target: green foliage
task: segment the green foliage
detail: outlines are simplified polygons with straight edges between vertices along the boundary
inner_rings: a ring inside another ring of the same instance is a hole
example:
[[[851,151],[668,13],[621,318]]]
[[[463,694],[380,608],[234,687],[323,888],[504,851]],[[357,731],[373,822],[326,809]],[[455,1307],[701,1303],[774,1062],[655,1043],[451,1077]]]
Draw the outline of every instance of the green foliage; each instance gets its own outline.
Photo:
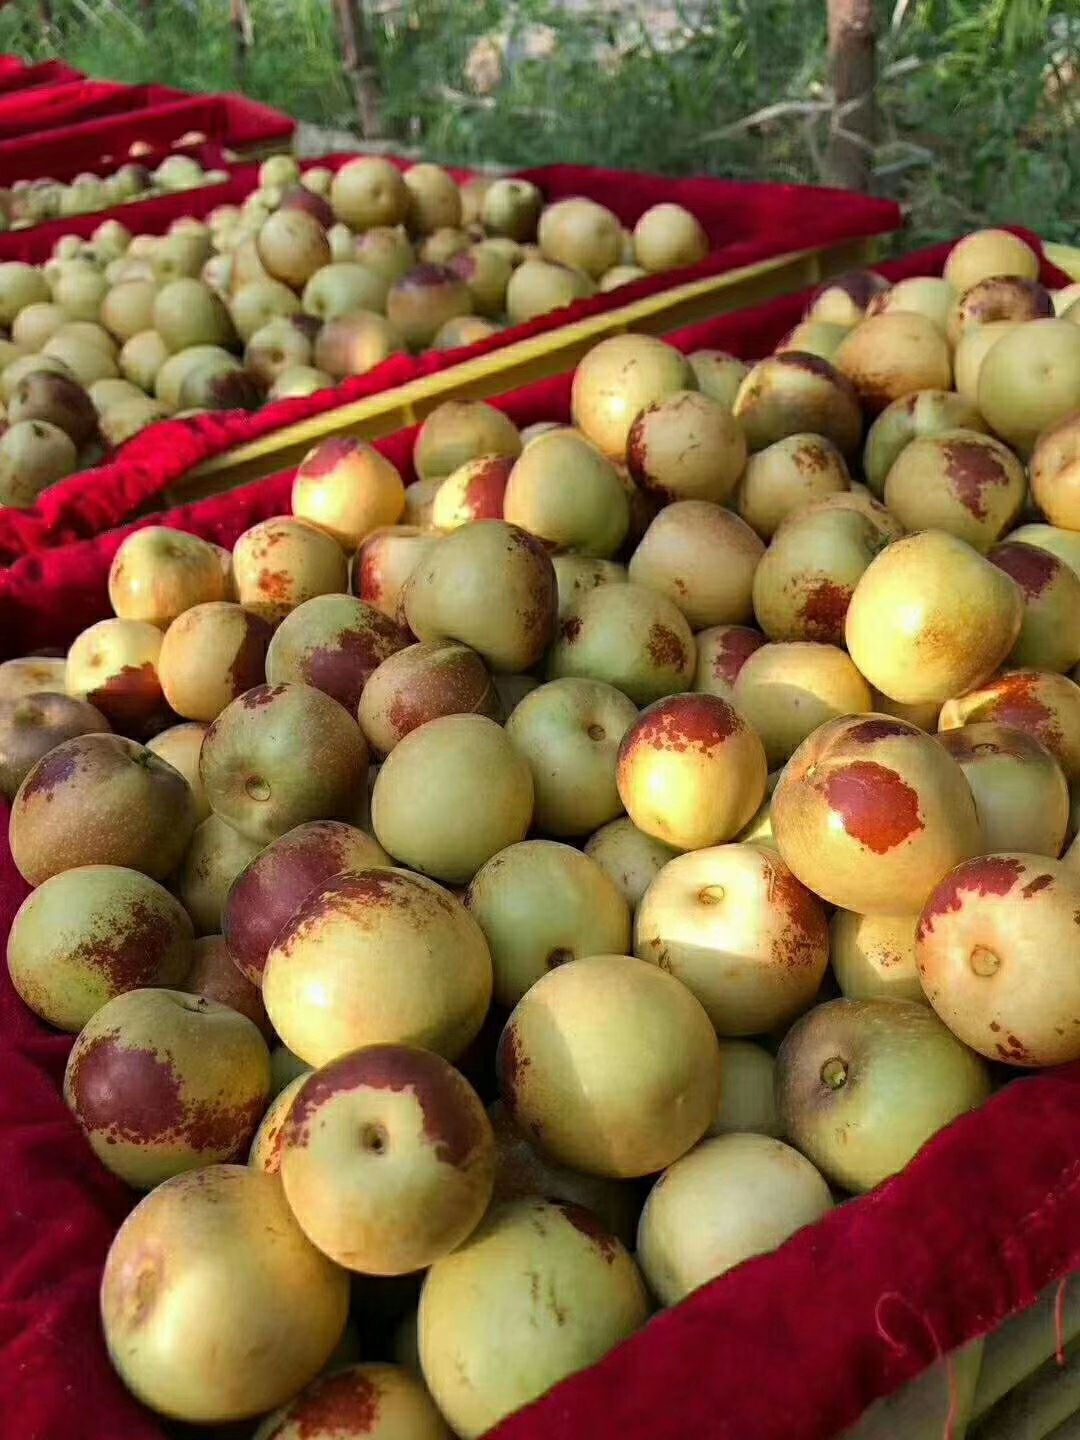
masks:
[[[660,37],[641,24],[641,2],[590,8],[545,0],[401,0],[397,5],[371,5],[389,133],[446,160],[531,164],[557,159],[666,171],[788,181],[815,179],[826,137],[825,0],[666,0],[658,6],[677,23]],[[942,238],[977,223],[1021,221],[1056,239],[1080,240],[1080,15],[1074,0],[880,0],[879,133],[875,187],[909,206],[915,244]],[[58,54],[90,72],[130,80],[156,79],[202,90],[238,88],[316,123],[341,126],[353,117],[328,0],[251,0],[257,45],[245,66],[237,58],[225,0],[153,0],[152,23],[136,0],[53,0],[59,34],[43,40],[34,0],[0,9],[0,48],[32,55]],[[469,79],[469,59],[485,35],[495,36],[496,83],[478,94]]]

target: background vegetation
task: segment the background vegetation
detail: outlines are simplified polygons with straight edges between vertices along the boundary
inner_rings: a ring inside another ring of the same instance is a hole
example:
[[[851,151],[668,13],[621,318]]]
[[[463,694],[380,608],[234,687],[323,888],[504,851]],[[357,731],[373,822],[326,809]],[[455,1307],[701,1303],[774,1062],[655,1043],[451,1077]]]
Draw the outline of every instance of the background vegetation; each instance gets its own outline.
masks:
[[[526,164],[557,160],[800,182],[817,178],[826,129],[825,0],[454,0],[369,0],[368,25],[378,62],[386,135],[440,160]],[[1080,5],[1065,0],[881,0],[879,22],[879,139],[873,187],[910,207],[913,242],[928,242],[985,221],[1020,221],[1057,240],[1080,240]],[[225,0],[52,0],[53,28],[43,34],[39,0],[18,0],[0,10],[0,49],[40,59],[56,54],[90,73],[129,81],[158,80],[200,90],[239,89],[305,119],[328,126],[349,126],[356,116],[352,94],[342,70],[330,0],[249,0],[256,41],[247,61],[239,60]]]

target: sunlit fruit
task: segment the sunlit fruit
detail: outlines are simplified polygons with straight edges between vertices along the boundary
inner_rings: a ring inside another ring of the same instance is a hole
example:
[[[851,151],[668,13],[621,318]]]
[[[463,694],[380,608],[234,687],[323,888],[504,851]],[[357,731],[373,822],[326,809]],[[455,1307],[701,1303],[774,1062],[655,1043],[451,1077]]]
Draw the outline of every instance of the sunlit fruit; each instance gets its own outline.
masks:
[[[704,1134],[714,1114],[720,1090],[720,1065],[715,1032],[702,1005],[683,984],[656,966],[624,956],[587,957],[546,974],[517,1003],[499,1043],[499,1072],[502,1097],[516,1124],[540,1149],[562,1163],[592,1174],[626,1178],[653,1173],[680,1157]],[[598,1012],[606,1017],[602,1028],[595,1025]]]
[[[856,586],[845,619],[845,639],[853,660],[866,678],[890,698],[905,703],[945,701],[982,683],[1005,659],[1019,636],[1023,615],[1023,595],[1016,583],[962,540],[939,531],[930,530],[904,538],[889,546],[871,562]]]
[[[1072,850],[1063,862],[1043,856],[1013,853],[986,855],[955,868],[933,891],[922,910],[917,935],[917,961],[924,992],[937,1013],[963,1042],[990,1059],[1026,1068],[1063,1063],[1080,1057],[1080,998],[1074,954],[1075,913],[1080,906],[1080,876]]]
[[[490,1002],[492,979],[490,954],[481,929],[463,905],[433,881],[397,868],[348,869],[317,886],[293,913],[270,947],[263,975],[263,994],[270,1020],[286,1045],[307,1064],[322,1065],[359,1047],[374,1044],[416,1045],[455,1060],[479,1031]]]
[[[203,1424],[257,1415],[288,1400],[321,1370],[339,1340],[348,1312],[348,1276],[311,1245],[292,1216],[277,1178],[243,1166],[228,1164],[177,1177],[143,1200],[120,1227],[106,1258],[101,1294],[102,1324],[111,1359],[130,1390],[159,1412]]]
[[[904,721],[878,714],[837,719],[820,727],[801,745],[781,775],[772,800],[772,821],[780,853],[802,883],[833,904],[864,914],[907,914],[919,909],[935,884],[955,865],[981,852],[982,837],[974,800],[962,769],[935,740]]]

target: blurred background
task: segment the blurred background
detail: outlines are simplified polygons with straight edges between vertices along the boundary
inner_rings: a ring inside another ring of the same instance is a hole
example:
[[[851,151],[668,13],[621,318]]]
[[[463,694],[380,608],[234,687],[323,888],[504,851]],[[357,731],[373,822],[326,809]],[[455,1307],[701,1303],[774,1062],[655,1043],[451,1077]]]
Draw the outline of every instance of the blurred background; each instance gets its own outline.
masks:
[[[58,57],[94,75],[132,82],[155,80],[206,91],[237,89],[319,127],[449,163],[526,165],[554,161],[776,181],[839,183],[897,198],[908,211],[914,245],[990,222],[1018,220],[1058,240],[1080,241],[1080,3],[1076,0],[597,0],[16,0],[0,7],[0,48],[35,60]],[[325,148],[326,134],[311,135],[311,149]]]

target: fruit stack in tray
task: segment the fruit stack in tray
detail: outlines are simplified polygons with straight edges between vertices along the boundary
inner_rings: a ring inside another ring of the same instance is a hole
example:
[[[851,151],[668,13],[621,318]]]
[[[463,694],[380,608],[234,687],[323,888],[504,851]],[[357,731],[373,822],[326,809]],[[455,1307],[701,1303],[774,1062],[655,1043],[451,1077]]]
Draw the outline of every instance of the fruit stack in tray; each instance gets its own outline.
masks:
[[[631,235],[608,208],[582,196],[545,205],[540,190],[528,180],[476,178],[459,185],[443,168],[422,162],[402,172],[385,158],[357,158],[335,172],[276,155],[260,166],[260,184],[241,205],[219,205],[202,221],[181,216],[165,236],[132,234],[118,218],[104,219],[88,241],[65,234],[41,267],[14,260],[0,264],[0,402],[6,407],[11,430],[0,439],[0,504],[28,508],[45,487],[100,458],[105,445],[118,445],[158,418],[210,409],[255,408],[268,399],[311,393],[368,371],[393,354],[462,347],[598,291],[609,291],[646,275],[693,264],[707,255],[710,241],[698,220],[681,205],[663,203],[646,210]],[[152,175],[133,163],[105,180],[86,174],[69,186],[29,186],[10,197],[14,214],[94,209],[101,191],[130,199],[149,185],[179,190],[214,178],[188,156],[169,156]],[[76,407],[81,417],[74,433],[62,413]]]
[[[11,798],[11,855],[32,890],[13,923],[6,955],[14,988],[40,1018],[73,1035],[64,1097],[99,1161],[145,1195],[118,1232],[105,1266],[100,1313],[112,1361],[132,1392],[165,1416],[202,1424],[248,1419],[260,1440],[478,1436],[707,1282],[896,1174],[941,1129],[1022,1073],[1080,1058],[1080,685],[1080,304],[1038,284],[1036,255],[1014,235],[988,230],[957,243],[941,277],[887,283],[870,271],[828,284],[776,352],[755,364],[630,334],[602,341],[575,372],[571,424],[516,425],[483,402],[446,402],[419,429],[411,483],[372,445],[328,439],[295,472],[291,514],[254,524],[228,549],[160,525],[133,531],[116,550],[107,582],[113,616],[83,631],[64,658],[28,657],[0,665],[0,787]],[[441,222],[460,218],[458,190],[414,174],[404,192]],[[229,257],[272,255],[269,219]],[[283,207],[281,227],[313,224],[311,207]],[[950,1414],[972,1403],[978,1354]],[[389,291],[412,307],[427,285]]]

